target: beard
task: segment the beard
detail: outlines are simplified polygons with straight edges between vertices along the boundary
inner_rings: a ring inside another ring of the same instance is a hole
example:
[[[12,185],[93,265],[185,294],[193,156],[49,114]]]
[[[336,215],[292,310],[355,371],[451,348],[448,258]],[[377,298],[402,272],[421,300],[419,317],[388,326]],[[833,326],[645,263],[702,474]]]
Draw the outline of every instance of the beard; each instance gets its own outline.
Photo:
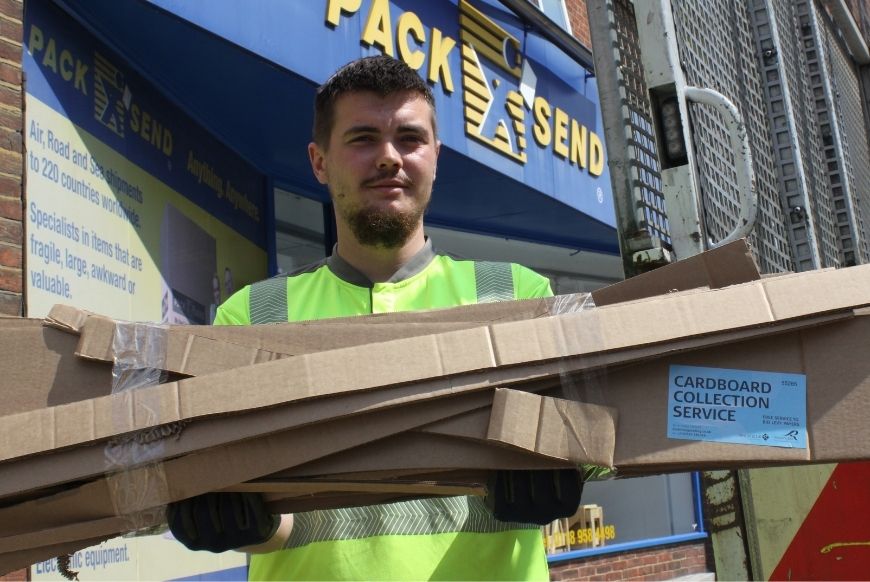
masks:
[[[379,209],[371,207],[362,207],[353,209],[344,209],[342,215],[358,242],[363,245],[389,249],[402,247],[417,228],[424,212],[425,207],[416,207],[407,212]]]
[[[360,244],[387,249],[395,249],[405,244],[418,227],[430,200],[428,196],[423,200],[414,200],[413,206],[407,210],[386,209],[375,206],[359,205],[350,205],[341,190],[331,191],[330,192],[336,209]],[[405,176],[382,170],[375,176],[361,183],[361,188],[385,179],[398,178],[411,188],[413,183]]]

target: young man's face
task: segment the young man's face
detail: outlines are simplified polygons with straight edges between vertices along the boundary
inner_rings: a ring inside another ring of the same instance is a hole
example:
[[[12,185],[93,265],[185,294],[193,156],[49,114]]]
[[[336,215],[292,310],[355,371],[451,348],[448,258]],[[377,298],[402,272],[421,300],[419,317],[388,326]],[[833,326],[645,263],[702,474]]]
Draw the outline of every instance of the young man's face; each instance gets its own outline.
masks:
[[[362,244],[391,248],[401,246],[420,226],[423,213],[430,200],[440,145],[435,139],[431,107],[423,97],[413,92],[404,92],[384,97],[371,92],[356,92],[343,95],[335,102],[334,121],[328,146],[325,150],[313,143],[309,145],[309,156],[317,179],[328,186],[336,211],[337,221],[347,227]]]

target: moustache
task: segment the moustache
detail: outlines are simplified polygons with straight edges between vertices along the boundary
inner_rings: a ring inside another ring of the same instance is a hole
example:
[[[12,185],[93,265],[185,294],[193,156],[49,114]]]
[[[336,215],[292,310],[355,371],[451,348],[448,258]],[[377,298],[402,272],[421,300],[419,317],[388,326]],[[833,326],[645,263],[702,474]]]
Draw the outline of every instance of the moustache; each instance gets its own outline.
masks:
[[[385,170],[381,170],[375,175],[363,181],[361,185],[364,187],[368,187],[378,183],[379,182],[389,180],[395,180],[400,182],[403,187],[409,187],[414,184],[411,179],[406,175],[397,171]]]

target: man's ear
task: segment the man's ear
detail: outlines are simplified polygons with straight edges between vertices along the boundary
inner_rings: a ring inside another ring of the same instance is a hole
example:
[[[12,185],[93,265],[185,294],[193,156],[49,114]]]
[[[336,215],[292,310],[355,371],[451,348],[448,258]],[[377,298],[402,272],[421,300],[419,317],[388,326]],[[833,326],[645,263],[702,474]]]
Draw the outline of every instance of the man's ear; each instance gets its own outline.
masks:
[[[311,142],[308,146],[308,152],[309,158],[313,172],[317,180],[322,184],[326,185],[328,182],[328,174],[325,154],[315,142]]]

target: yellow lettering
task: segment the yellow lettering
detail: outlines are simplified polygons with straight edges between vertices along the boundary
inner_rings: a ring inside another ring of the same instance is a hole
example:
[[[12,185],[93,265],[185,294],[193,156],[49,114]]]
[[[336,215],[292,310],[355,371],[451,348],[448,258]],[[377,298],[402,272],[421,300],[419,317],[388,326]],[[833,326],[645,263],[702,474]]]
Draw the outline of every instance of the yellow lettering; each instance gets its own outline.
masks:
[[[433,28],[431,42],[429,49],[428,62],[428,80],[433,83],[437,83],[440,77],[443,83],[445,91],[451,93],[454,91],[454,87],[448,61],[449,54],[455,47],[456,41],[449,37],[443,36],[441,31],[437,28]]]
[[[57,74],[56,49],[54,39],[50,38],[48,42],[42,63],[46,67],[51,69]]]
[[[546,147],[550,144],[551,138],[551,134],[549,121],[551,114],[551,109],[549,103],[542,97],[536,95],[533,105],[534,117],[533,134],[536,141],[541,147]]]
[[[71,54],[68,50],[63,50],[60,55],[60,74],[64,80],[69,81],[73,78],[73,71],[70,67],[72,66],[73,62],[73,58]]]
[[[173,149],[173,139],[171,131],[167,127],[164,131],[164,136],[163,140],[162,149],[163,153],[168,156],[171,156]]]
[[[142,120],[141,129],[140,133],[141,137],[147,141],[150,139],[151,123],[152,119],[150,114],[146,111],[142,111]]]
[[[588,132],[587,128],[572,118],[571,123],[571,141],[570,139],[571,148],[570,163],[575,163],[581,168],[585,168],[587,161],[587,151],[586,147],[587,141],[586,137]]]
[[[31,30],[28,45],[29,50],[32,55],[43,50],[44,46],[44,39],[43,34],[40,28],[34,25],[31,25]]]
[[[397,32],[398,50],[400,58],[414,70],[418,70],[423,64],[425,57],[423,51],[411,49],[407,39],[411,36],[419,46],[425,44],[425,31],[422,23],[418,16],[412,12],[405,12],[400,17],[397,26]]]
[[[130,114],[131,112],[130,121],[130,127],[134,133],[138,133],[140,126],[140,109],[138,105],[134,103],[131,107]]]
[[[75,74],[74,87],[82,92],[83,95],[87,95],[87,88],[85,82],[85,75],[89,67],[82,62],[76,59],[76,67]]]
[[[566,142],[568,135],[568,116],[566,112],[557,107],[554,116],[554,141],[553,148],[556,154],[563,158],[567,158],[569,154],[568,146]]]
[[[155,120],[153,120],[151,136],[150,141],[152,145],[159,149],[162,143],[163,127],[160,123]]]
[[[360,8],[362,0],[330,0],[327,4],[327,9],[326,22],[333,27],[338,27],[340,17],[342,13],[352,14],[358,11]]]
[[[596,176],[600,176],[603,170],[604,162],[604,152],[600,138],[593,132],[589,132],[589,148],[590,158],[588,171],[590,175]]]
[[[361,40],[364,43],[371,46],[379,46],[386,55],[394,56],[394,51],[392,37],[392,30],[389,11],[389,4],[388,0],[373,0],[366,22]]]

